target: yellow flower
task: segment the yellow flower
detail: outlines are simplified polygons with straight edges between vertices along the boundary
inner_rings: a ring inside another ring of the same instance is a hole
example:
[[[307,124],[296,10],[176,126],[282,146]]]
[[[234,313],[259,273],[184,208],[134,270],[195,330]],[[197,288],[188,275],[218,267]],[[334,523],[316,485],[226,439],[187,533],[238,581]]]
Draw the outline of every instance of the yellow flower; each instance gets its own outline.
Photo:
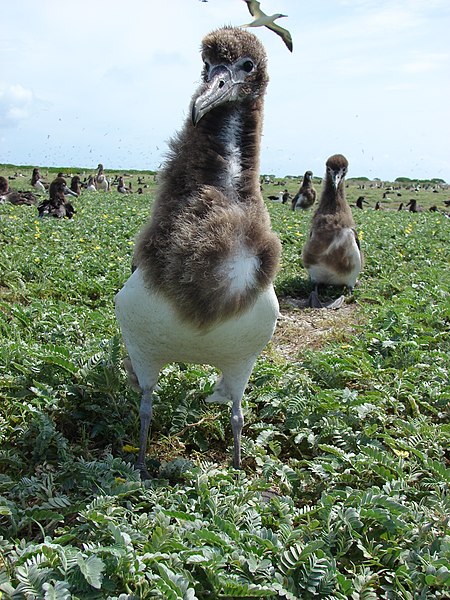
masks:
[[[138,453],[140,449],[129,444],[125,444],[122,449],[124,452],[133,453]]]
[[[396,455],[402,458],[408,458],[409,456],[409,452],[403,450],[395,449],[394,447],[393,451]]]

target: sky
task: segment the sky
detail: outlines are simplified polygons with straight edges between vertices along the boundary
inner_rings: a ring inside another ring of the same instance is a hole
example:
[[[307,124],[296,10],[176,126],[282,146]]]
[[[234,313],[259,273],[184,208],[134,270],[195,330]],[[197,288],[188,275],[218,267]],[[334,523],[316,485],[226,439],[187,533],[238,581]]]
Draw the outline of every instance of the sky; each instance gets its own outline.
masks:
[[[165,157],[168,141],[183,125],[193,93],[199,85],[202,66],[199,44],[206,33],[224,25],[240,26],[252,20],[244,0],[64,0],[18,0],[2,3],[0,50],[0,163],[40,166],[72,166],[94,169],[101,161],[107,170],[157,170]],[[342,152],[349,161],[349,177],[366,177],[392,181],[397,177],[450,179],[450,0],[261,0],[261,7],[268,15],[279,12],[288,15],[277,22],[290,30],[295,50],[291,54],[278,36],[265,28],[252,28],[267,50],[270,82],[266,93],[260,172],[280,177],[303,174],[307,169],[322,177],[327,156]]]

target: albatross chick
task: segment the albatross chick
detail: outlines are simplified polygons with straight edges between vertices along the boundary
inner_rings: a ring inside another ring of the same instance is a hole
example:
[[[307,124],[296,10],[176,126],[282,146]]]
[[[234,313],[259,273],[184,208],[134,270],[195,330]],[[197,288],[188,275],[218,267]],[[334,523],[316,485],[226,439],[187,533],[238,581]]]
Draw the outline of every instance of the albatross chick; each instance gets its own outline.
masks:
[[[319,205],[312,219],[309,238],[303,249],[302,255],[303,263],[316,287],[309,300],[309,306],[317,308],[339,308],[345,299],[343,295],[333,302],[327,304],[320,301],[318,293],[319,284],[345,286],[352,292],[363,264],[363,257],[351,210],[346,200],[345,193],[345,177],[348,167],[348,161],[343,155],[337,154],[330,157],[326,163],[326,169],[320,201]]]
[[[151,218],[139,237],[134,256],[134,272],[116,297],[116,312],[134,374],[142,391],[140,445],[137,465],[143,478],[148,477],[145,462],[148,435],[152,416],[152,396],[161,367],[170,362],[206,363],[217,367],[222,373],[208,402],[232,403],[231,422],[234,441],[234,467],[241,466],[241,433],[244,421],[241,403],[244,391],[258,355],[272,337],[278,314],[278,304],[272,284],[278,265],[281,248],[278,238],[271,230],[269,217],[261,196],[259,182],[259,161],[264,95],[268,80],[264,47],[254,35],[240,28],[224,27],[207,35],[202,42],[203,73],[200,86],[192,98],[189,118],[181,131],[171,142],[169,156],[159,178],[159,187]]]
[[[305,172],[302,183],[299,190],[292,200],[292,210],[301,209],[307,209],[311,207],[314,203],[316,198],[316,191],[313,185],[312,179],[313,175],[312,171],[309,170]]]

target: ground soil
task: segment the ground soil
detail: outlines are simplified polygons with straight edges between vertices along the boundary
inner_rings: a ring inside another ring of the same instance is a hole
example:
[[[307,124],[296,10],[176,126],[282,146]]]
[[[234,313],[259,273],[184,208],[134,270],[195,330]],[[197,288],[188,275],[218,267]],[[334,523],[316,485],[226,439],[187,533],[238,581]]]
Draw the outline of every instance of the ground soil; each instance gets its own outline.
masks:
[[[336,310],[328,309],[316,309],[308,308],[306,300],[289,297],[279,298],[280,306],[280,317],[272,341],[272,350],[289,360],[296,360],[304,350],[315,350],[320,349],[327,343],[334,340],[350,339],[356,330],[356,326],[361,322],[357,304],[353,302],[344,303],[342,307]]]

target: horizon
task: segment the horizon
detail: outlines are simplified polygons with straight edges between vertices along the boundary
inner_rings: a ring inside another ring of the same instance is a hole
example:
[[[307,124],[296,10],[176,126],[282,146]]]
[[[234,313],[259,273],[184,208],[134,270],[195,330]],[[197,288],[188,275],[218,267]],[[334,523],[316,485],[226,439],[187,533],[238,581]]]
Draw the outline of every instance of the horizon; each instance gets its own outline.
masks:
[[[370,178],[363,175],[361,176],[347,176],[345,181],[362,181],[386,183],[404,183],[408,182],[423,183],[431,183],[449,186],[448,182],[440,178],[429,178],[425,179],[405,177],[401,176],[391,180],[383,179],[376,177]],[[44,169],[48,171],[55,172],[64,170],[69,171],[76,171],[77,175],[81,172],[85,173],[96,172],[97,167],[93,167],[69,165],[56,165],[52,166],[44,165],[27,165],[25,164],[19,165],[8,163],[0,163],[0,167],[15,169],[32,169],[38,166],[40,170]],[[104,170],[107,176],[109,172],[126,174],[126,172],[157,174],[159,170],[130,168],[125,169],[112,167]],[[286,174],[281,176],[273,173],[268,173],[260,172],[258,177],[270,177],[276,179],[285,179],[283,178],[295,179],[302,178],[304,174]],[[323,176],[317,175],[313,175],[313,180],[323,180]]]

